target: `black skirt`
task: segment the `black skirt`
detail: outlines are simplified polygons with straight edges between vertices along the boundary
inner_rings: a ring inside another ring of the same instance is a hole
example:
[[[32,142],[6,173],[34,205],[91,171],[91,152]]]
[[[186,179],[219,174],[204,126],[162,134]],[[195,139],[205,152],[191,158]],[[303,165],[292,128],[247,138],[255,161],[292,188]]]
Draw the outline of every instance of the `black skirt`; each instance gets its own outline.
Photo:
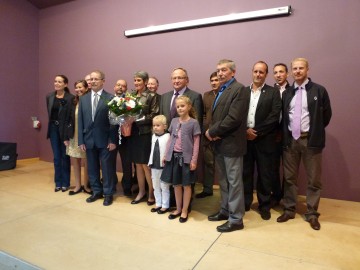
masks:
[[[150,156],[151,150],[151,143],[152,135],[151,133],[147,134],[143,134],[139,135],[139,133],[135,131],[134,133],[132,129],[132,133],[130,137],[129,137],[131,153],[130,152],[132,162],[138,164],[148,164]]]
[[[167,162],[165,162],[165,164],[161,177],[161,181],[171,184],[175,186],[178,185],[187,186],[195,183],[195,171],[191,171],[190,168],[190,164],[186,163],[183,162],[183,158],[182,153],[180,153],[174,152],[171,161]]]

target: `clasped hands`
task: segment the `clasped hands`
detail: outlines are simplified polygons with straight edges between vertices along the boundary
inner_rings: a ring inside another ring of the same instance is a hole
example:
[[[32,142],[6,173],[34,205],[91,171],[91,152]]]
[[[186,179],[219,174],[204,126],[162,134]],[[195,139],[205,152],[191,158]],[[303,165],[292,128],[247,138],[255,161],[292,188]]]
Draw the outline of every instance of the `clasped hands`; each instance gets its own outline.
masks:
[[[205,133],[206,138],[210,141],[215,141],[220,139],[222,138],[217,136],[215,137],[211,137],[209,133],[209,131],[208,129]]]

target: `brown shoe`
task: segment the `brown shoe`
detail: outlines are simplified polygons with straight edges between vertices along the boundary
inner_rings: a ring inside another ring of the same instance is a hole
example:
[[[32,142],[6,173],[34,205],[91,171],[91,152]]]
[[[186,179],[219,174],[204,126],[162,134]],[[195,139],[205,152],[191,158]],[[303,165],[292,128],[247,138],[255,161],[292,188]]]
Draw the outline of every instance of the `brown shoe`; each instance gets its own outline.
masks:
[[[285,213],[283,214],[277,218],[277,222],[281,223],[286,222],[290,219],[294,219],[294,217],[292,217],[289,215]]]
[[[312,229],[316,230],[320,230],[320,226],[321,227],[317,217],[313,217],[309,219],[308,222],[309,222]]]

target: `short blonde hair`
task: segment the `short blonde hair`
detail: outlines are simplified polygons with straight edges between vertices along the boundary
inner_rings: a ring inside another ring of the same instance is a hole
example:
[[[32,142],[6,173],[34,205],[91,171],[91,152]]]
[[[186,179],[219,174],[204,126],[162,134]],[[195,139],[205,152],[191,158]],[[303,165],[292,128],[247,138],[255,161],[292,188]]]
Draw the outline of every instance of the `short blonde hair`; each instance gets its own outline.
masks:
[[[155,122],[159,122],[165,126],[167,126],[167,120],[165,115],[158,115],[153,118],[153,123]]]
[[[293,59],[291,63],[291,68],[293,64],[293,63],[299,61],[304,62],[306,66],[306,68],[309,68],[309,64],[307,59],[305,58],[297,58]]]

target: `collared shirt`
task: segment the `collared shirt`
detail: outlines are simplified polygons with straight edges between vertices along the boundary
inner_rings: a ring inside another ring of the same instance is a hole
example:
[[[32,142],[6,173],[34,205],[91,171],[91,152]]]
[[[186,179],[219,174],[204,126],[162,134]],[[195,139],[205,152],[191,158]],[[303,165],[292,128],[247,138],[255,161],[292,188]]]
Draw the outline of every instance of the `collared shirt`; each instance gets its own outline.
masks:
[[[280,96],[282,97],[283,92],[285,91],[288,84],[289,83],[285,82],[284,85],[281,86],[279,85]]]
[[[100,99],[100,97],[102,93],[103,89],[102,89],[97,92],[93,92],[95,91],[91,90],[92,94],[92,96],[91,100],[92,104],[93,104],[95,96],[96,93],[99,97],[99,101]]]
[[[294,84],[294,89],[299,89],[297,88],[301,87],[302,95],[302,104],[301,123],[301,132],[308,132],[310,127],[310,120],[308,107],[307,100],[307,92],[305,87],[308,83],[310,79],[306,79],[304,83],[302,85],[298,85],[295,81]],[[298,90],[296,90],[295,94],[290,103],[289,110],[289,123],[288,127],[291,132],[291,127],[293,119],[293,117],[295,109],[295,102]]]
[[[255,126],[255,117],[257,106],[261,93],[261,91],[265,84],[255,90],[254,88],[253,90],[253,84],[251,84],[250,87],[251,93],[249,107],[248,115],[247,120],[247,127],[250,128],[254,128]]]
[[[174,90],[173,93],[173,94],[170,105],[170,111],[172,107],[172,104],[176,96],[175,93],[178,91]],[[187,87],[185,86],[184,88],[177,92],[180,94],[177,96],[179,96],[183,95]]]
[[[222,94],[225,89],[236,79],[234,77],[228,81],[220,87],[218,92],[215,98],[215,100],[213,104],[213,111],[216,105],[218,100]]]

